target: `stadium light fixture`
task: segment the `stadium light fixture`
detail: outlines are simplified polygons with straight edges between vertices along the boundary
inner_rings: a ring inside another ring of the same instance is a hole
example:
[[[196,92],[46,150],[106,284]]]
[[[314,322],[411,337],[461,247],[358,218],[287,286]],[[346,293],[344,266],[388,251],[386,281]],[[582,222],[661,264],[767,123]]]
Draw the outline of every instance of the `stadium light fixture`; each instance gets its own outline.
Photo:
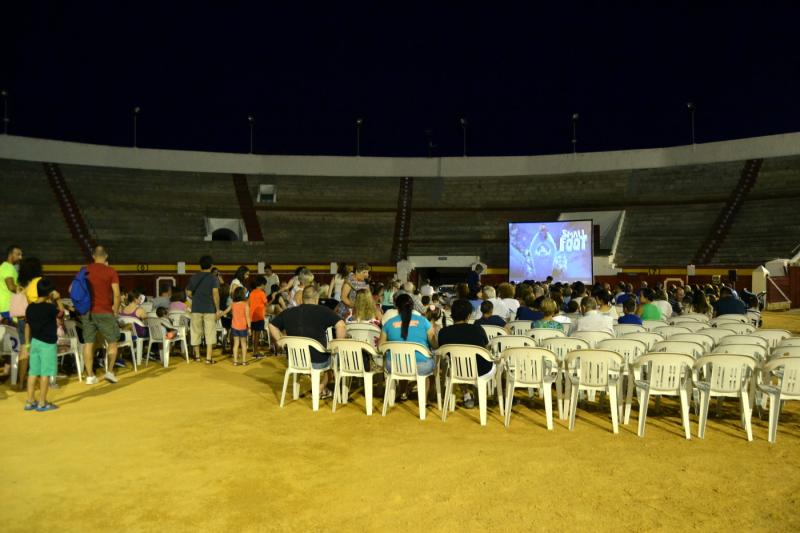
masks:
[[[254,153],[254,129],[255,119],[253,115],[248,115],[247,119],[249,124],[250,132],[250,148],[249,153],[252,154]]]
[[[355,120],[356,128],[356,156],[360,158],[360,143],[361,129],[363,125],[364,119],[360,117]]]
[[[10,120],[8,117],[8,108],[7,104],[8,92],[4,89],[0,91],[0,95],[2,95],[3,101],[3,133],[8,135],[8,127]]]
[[[468,122],[466,118],[460,117],[460,123],[462,128],[463,138],[463,157],[467,157],[467,130]]]
[[[138,105],[133,108],[133,147],[136,148],[138,147],[137,140],[138,142],[137,135],[138,117],[140,113],[141,109]]]

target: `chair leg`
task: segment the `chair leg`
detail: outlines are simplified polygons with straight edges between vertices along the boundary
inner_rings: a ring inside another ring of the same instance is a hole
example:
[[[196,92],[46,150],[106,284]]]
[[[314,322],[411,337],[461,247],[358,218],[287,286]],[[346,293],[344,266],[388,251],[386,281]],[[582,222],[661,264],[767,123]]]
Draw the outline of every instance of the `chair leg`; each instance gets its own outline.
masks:
[[[643,438],[645,434],[647,413],[649,405],[649,389],[645,388],[640,388],[638,398],[639,403],[638,420],[638,428],[637,435],[641,438]]]
[[[577,406],[577,400],[578,396],[579,388],[578,384],[572,384],[570,381],[569,385],[570,389],[569,418],[569,429],[570,431],[574,430],[575,421]]]
[[[316,370],[312,369],[311,376],[312,398],[312,410],[315,412],[319,410],[320,396],[320,386],[321,372]]]
[[[373,406],[373,374],[369,373],[365,373],[363,378],[364,380],[364,387],[366,407],[366,413],[368,416],[372,416]]]
[[[280,408],[284,407],[286,393],[290,376],[291,375],[289,370],[287,369],[284,379],[280,403]]]
[[[418,396],[419,412],[419,416],[420,420],[426,420],[426,403],[427,397],[426,384],[427,376],[417,376],[417,388]]]
[[[487,422],[487,390],[489,385],[487,381],[479,380],[477,384],[478,400],[479,400],[480,422],[482,426],[485,426]]]
[[[564,410],[565,418],[569,419],[570,408],[571,410],[572,392],[572,383],[569,374],[565,372],[564,375],[564,393],[563,397],[564,405]],[[577,398],[577,394],[575,397]]]
[[[687,440],[691,440],[690,419],[690,405],[689,407],[690,392],[687,387],[681,387],[680,392],[681,409],[683,426],[684,426],[685,436]]]
[[[453,403],[452,393],[452,389],[453,385],[450,379],[446,379],[446,386],[445,390],[444,401],[441,412],[442,421],[445,422],[448,414],[450,410],[450,404]]]
[[[334,389],[332,403],[332,412],[335,414],[340,395],[340,390],[342,377],[338,372],[334,372]]]
[[[387,376],[385,387],[385,391],[383,404],[382,409],[382,416],[386,416],[389,405],[390,397],[392,393],[392,389],[394,381],[391,377]]]
[[[190,362],[189,355],[188,347],[185,339],[184,337],[181,341],[182,348],[185,356],[186,362],[188,363]]]
[[[778,420],[779,422],[780,406],[780,400],[778,394],[769,394],[769,414],[768,437],[768,441],[771,443],[776,443]]]
[[[495,381],[496,382],[495,389],[499,409],[501,416],[504,416],[505,412],[504,398],[502,384],[502,377],[499,370],[496,370]]]
[[[512,412],[514,392],[515,388],[512,380],[508,379],[506,383],[506,407],[504,417],[504,424],[507,429],[510,424],[511,412]]]
[[[710,399],[710,393],[707,391],[700,391],[700,411],[698,425],[698,437],[702,439],[705,432],[708,414]]]
[[[438,365],[434,376],[435,382],[435,387],[437,398],[437,409],[441,412],[443,409],[443,401],[441,387],[441,382],[439,370]]]
[[[565,417],[564,412],[564,402],[563,377],[563,373],[559,371],[556,375],[556,379],[555,383],[557,399],[558,418],[562,421]]]
[[[346,404],[348,402],[349,394],[349,385],[350,377],[344,377],[340,382],[340,399],[342,404]]]
[[[749,394],[747,390],[743,390],[741,393],[740,402],[740,407],[743,415],[745,428],[747,435],[748,441],[753,441],[752,430],[752,426],[751,421],[752,413],[750,409],[750,403]]]
[[[615,383],[613,384],[609,384],[608,389],[608,395],[611,412],[613,433],[618,435],[619,431],[619,414],[618,395],[617,384]]]
[[[630,421],[630,417],[632,405],[632,398],[634,393],[635,387],[635,378],[632,372],[627,376],[627,392],[625,396],[625,403],[623,413],[623,424],[627,425]]]
[[[162,345],[162,359],[163,367],[167,368],[169,366],[169,362],[171,347],[171,342],[165,339]]]
[[[82,369],[83,363],[82,358],[78,352],[78,350],[76,350],[74,354],[78,376],[79,382],[82,382]]]
[[[300,397],[300,389],[299,378],[298,374],[293,374],[293,399],[297,401]]]
[[[552,389],[550,383],[544,382],[543,387],[545,409],[547,424],[547,430],[553,430],[553,417],[552,394]]]

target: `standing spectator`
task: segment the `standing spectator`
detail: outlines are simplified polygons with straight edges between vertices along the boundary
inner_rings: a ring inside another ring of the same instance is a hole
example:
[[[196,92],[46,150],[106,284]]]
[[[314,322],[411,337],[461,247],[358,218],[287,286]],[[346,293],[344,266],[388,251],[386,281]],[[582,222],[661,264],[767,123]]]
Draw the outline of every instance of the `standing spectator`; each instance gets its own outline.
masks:
[[[231,307],[232,322],[231,333],[233,340],[233,352],[234,366],[247,366],[247,341],[251,328],[250,309],[244,287],[237,287],[233,292],[233,303]],[[242,354],[242,362],[238,362],[238,352],[241,347]]]
[[[24,409],[29,411],[34,409],[41,412],[50,411],[58,408],[54,404],[47,402],[47,396],[50,378],[55,378],[57,370],[57,317],[59,313],[59,309],[56,304],[60,297],[53,284],[48,278],[41,278],[37,284],[37,290],[39,297],[26,308],[26,325],[23,349],[30,360],[30,370],[27,382],[27,399]],[[37,405],[35,398],[35,387],[38,380],[40,388],[40,397]]]
[[[249,296],[249,290],[247,287],[247,280],[249,277],[250,271],[248,267],[244,266],[239,266],[236,271],[230,285],[230,294],[233,295],[238,287],[242,287],[245,291],[245,297]]]
[[[9,312],[11,296],[17,292],[17,284],[18,276],[17,267],[22,259],[22,249],[17,245],[12,245],[7,248],[7,257],[5,262],[0,265],[0,278],[3,282],[0,282],[0,315],[7,321],[11,320]]]
[[[207,255],[200,257],[200,272],[193,275],[187,287],[187,292],[192,299],[191,328],[191,343],[193,347],[195,361],[200,361],[200,343],[205,337],[206,347],[206,364],[216,364],[212,356],[216,333],[216,320],[221,316],[220,308],[219,282],[216,275],[212,273],[213,261],[212,256]]]
[[[271,265],[265,265],[264,270],[264,276],[266,279],[265,291],[268,296],[272,294],[272,286],[280,286],[280,281],[278,275],[273,272]]]
[[[38,258],[32,257],[24,257],[19,264],[19,273],[17,283],[18,290],[24,292],[26,303],[29,304],[36,302],[38,298],[37,284],[42,275],[42,266]],[[28,358],[20,352],[18,362],[18,381],[20,389],[22,388],[28,367]],[[25,337],[25,309],[19,309],[16,314],[20,316],[12,316],[11,318],[17,320],[18,335],[19,341],[24,341]],[[10,306],[9,311],[14,311],[13,306]]]
[[[349,273],[349,269],[346,264],[341,262],[337,264],[337,272],[333,279],[333,298],[336,300],[341,301],[341,297],[342,289],[348,277]]]
[[[433,286],[430,283],[430,279],[425,279],[424,283],[423,284],[420,288],[420,295],[424,297],[425,296],[432,297],[434,290]]]
[[[258,276],[255,281],[256,286],[250,294],[248,300],[249,305],[252,334],[254,355],[254,359],[260,359],[264,357],[263,353],[259,352],[259,348],[262,335],[265,330],[266,309],[268,296],[266,292],[267,280],[266,276]]]
[[[481,286],[481,276],[483,272],[483,265],[479,263],[475,265],[474,269],[470,271],[467,280],[467,284],[469,288],[471,294],[477,294]]]
[[[108,254],[103,246],[99,245],[93,249],[92,257],[94,262],[86,267],[87,278],[92,296],[92,305],[89,313],[81,317],[84,342],[84,360],[86,375],[86,385],[96,384],[97,379],[94,373],[93,360],[97,332],[101,333],[107,344],[107,364],[104,379],[111,383],[117,383],[117,379],[113,371],[117,356],[117,348],[120,332],[117,316],[120,306],[120,297],[119,278],[117,272],[112,268],[108,266]]]
[[[349,275],[342,288],[340,304],[336,312],[341,316],[346,318],[355,306],[355,296],[360,289],[369,289],[369,280],[370,266],[365,263],[359,263],[356,267],[355,272]]]

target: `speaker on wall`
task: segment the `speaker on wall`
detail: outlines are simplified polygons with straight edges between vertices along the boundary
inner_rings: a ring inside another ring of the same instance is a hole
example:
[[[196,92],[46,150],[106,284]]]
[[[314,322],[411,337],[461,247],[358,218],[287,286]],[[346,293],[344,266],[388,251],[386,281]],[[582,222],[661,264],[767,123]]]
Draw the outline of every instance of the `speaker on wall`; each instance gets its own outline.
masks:
[[[737,280],[737,271],[736,269],[732,269],[728,271],[728,277],[729,281],[735,283]]]

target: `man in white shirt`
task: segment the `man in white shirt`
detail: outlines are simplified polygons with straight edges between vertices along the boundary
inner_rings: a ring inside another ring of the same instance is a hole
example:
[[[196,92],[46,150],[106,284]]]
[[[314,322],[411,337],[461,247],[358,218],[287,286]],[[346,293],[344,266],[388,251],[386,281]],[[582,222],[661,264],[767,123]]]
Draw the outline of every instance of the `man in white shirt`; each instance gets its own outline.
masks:
[[[662,319],[665,320],[671,317],[673,310],[671,305],[667,299],[666,293],[660,291],[656,293],[656,299],[652,303],[661,310]]]
[[[592,297],[583,297],[581,305],[584,313],[582,317],[577,320],[576,331],[603,331],[614,335],[613,320],[610,316],[604,315],[599,312],[596,299]]]
[[[428,280],[427,278],[424,283],[420,288],[420,295],[423,296],[429,296],[429,297],[433,296],[434,290],[435,289],[431,286],[429,278]]]
[[[501,299],[496,297],[496,292],[494,288],[490,286],[484,286],[482,289],[483,299],[492,302],[493,306],[493,315],[498,316],[507,321],[510,311],[506,303]]]

